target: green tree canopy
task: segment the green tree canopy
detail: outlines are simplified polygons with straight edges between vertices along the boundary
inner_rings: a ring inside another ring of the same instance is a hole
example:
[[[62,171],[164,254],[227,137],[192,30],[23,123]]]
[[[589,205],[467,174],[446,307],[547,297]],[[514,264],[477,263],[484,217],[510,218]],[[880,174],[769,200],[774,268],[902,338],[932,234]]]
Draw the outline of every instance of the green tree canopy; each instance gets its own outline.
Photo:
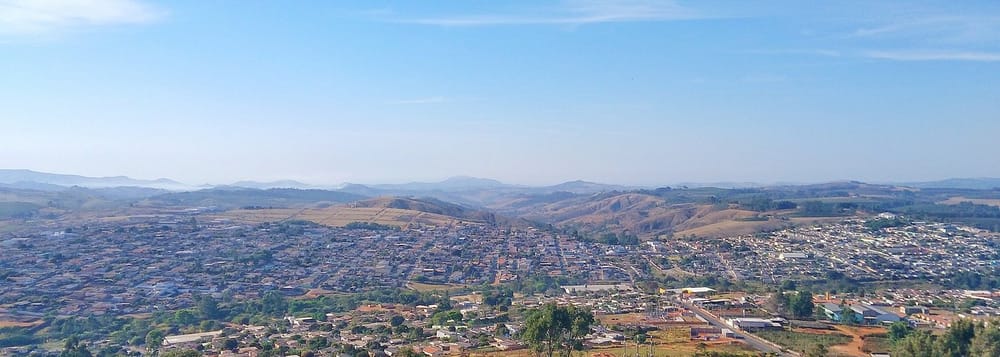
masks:
[[[590,327],[594,321],[593,313],[570,306],[565,307],[548,304],[541,308],[528,311],[526,316],[524,328],[521,334],[521,339],[537,351],[545,352],[547,356],[552,357],[555,352],[560,352],[561,355],[568,355],[571,350],[582,348],[579,340],[589,332]]]
[[[799,291],[790,300],[790,309],[793,315],[798,318],[807,318],[813,316],[815,307],[812,294],[807,291]]]

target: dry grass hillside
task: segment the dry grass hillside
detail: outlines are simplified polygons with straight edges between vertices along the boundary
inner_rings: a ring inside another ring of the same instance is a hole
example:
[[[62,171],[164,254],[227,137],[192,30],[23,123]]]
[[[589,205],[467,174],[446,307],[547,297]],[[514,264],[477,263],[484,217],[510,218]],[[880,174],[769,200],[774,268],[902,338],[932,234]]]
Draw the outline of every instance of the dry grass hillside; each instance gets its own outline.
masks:
[[[617,233],[628,232],[642,236],[650,237],[669,232],[677,234],[693,234],[701,236],[718,236],[732,234],[750,233],[763,229],[776,228],[790,223],[779,219],[755,220],[748,219],[759,216],[759,212],[705,204],[689,203],[673,203],[661,197],[641,193],[632,192],[628,193],[599,194],[585,197],[574,196],[548,201],[539,201],[528,203],[523,199],[508,201],[494,208],[501,212],[512,212],[528,219],[549,223],[559,226],[572,227],[585,232],[612,232]]]
[[[405,228],[415,225],[423,225],[444,226],[462,222],[491,223],[496,221],[497,217],[491,213],[472,210],[456,205],[431,199],[423,199],[384,197],[325,207],[261,209],[242,209],[232,210],[213,216],[214,218],[253,223],[272,222],[291,220],[304,220],[330,226],[344,226],[353,222],[377,223]]]
[[[291,220],[304,220],[330,226],[344,226],[353,222],[375,223],[396,226],[405,228],[414,225],[425,225],[444,226],[459,222],[459,218],[424,212],[410,210],[389,208],[367,207],[332,206],[323,208],[281,209],[241,209],[229,211],[210,217],[216,219],[227,219],[237,222],[252,223],[277,222]]]

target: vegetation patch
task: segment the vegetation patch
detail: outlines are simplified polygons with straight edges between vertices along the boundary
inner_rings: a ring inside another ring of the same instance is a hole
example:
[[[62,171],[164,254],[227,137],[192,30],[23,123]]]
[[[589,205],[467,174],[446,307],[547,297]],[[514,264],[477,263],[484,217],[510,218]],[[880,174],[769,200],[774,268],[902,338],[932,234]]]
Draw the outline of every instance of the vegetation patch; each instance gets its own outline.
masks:
[[[790,350],[799,351],[805,351],[813,349],[818,345],[829,346],[846,344],[852,341],[852,337],[842,334],[837,333],[823,334],[816,334],[792,331],[784,330],[779,331],[763,331],[755,333],[758,336],[780,345]]]

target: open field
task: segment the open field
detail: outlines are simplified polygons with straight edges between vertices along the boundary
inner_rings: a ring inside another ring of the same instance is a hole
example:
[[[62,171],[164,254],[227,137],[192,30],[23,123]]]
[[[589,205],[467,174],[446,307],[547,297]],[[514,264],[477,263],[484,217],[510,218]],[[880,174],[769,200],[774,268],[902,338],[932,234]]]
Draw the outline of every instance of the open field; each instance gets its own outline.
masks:
[[[466,286],[457,284],[430,284],[414,282],[408,282],[406,285],[407,288],[420,292],[441,291],[454,291],[461,290],[466,288]]]
[[[892,344],[887,337],[879,337],[867,336],[863,341],[861,348],[862,352],[870,353],[875,352],[891,352],[892,348]]]
[[[677,232],[674,235],[681,236],[693,235],[701,237],[713,237],[732,236],[748,234],[790,226],[799,226],[827,222],[836,222],[845,219],[845,217],[795,217],[785,220],[775,219],[773,218],[766,221],[738,220],[739,219],[725,220]]]
[[[682,343],[660,344],[654,346],[654,355],[658,357],[685,357],[692,356],[697,350],[699,341],[691,341]],[[748,356],[757,356],[756,351],[746,348],[740,341],[725,340],[727,341],[711,341],[705,343],[707,351],[713,351],[737,353],[744,353]],[[468,356],[526,357],[536,357],[536,355],[530,348],[511,351],[481,352],[471,352]],[[615,356],[622,356],[624,349],[622,346],[612,346],[599,348],[590,349],[583,352],[583,356],[593,356],[597,354],[605,353]],[[629,355],[634,354],[634,344],[629,351]],[[580,356],[580,352],[575,352],[573,356]],[[639,351],[644,354],[646,349]]]
[[[796,328],[791,331],[774,331],[756,334],[795,351],[802,351],[817,343],[823,343],[827,346],[831,356],[867,357],[870,352],[887,352],[887,341],[883,338],[872,336],[880,336],[886,334],[886,329],[879,327],[858,327],[839,325],[831,325],[832,329]]]
[[[825,345],[832,351],[839,345],[847,344],[853,342],[853,337],[843,334],[824,330],[802,329],[798,329],[791,331],[786,330],[776,331],[760,331],[753,334],[780,345],[790,350],[800,352],[808,350],[819,344]]]
[[[737,235],[750,234],[763,230],[774,229],[787,225],[788,223],[772,219],[767,221],[735,221],[737,220],[719,222],[681,231],[674,233],[678,236],[684,236],[693,235],[701,237],[716,237]]]
[[[876,327],[856,327],[840,325],[834,325],[834,328],[839,332],[849,336],[853,339],[848,343],[843,345],[831,346],[830,349],[831,353],[847,356],[868,356],[869,354],[865,351],[866,339],[873,335],[881,335],[887,332],[886,328]]]
[[[955,205],[959,204],[963,202],[969,202],[975,204],[987,205],[1000,207],[1000,199],[984,199],[968,198],[960,196],[955,196],[939,202],[940,204]]]
[[[282,209],[260,209],[248,210],[242,209],[229,211],[208,217],[215,219],[227,219],[240,222],[251,223],[277,222],[289,220],[304,220],[328,226],[341,227],[353,222],[364,222],[395,226],[404,228],[413,224],[420,224],[438,226],[444,226],[459,222],[457,218],[425,212],[392,208],[335,206],[324,208]]]
[[[620,325],[633,325],[641,323],[646,320],[646,315],[641,313],[629,313],[625,314],[600,314],[595,316],[598,321],[603,325],[607,326]]]

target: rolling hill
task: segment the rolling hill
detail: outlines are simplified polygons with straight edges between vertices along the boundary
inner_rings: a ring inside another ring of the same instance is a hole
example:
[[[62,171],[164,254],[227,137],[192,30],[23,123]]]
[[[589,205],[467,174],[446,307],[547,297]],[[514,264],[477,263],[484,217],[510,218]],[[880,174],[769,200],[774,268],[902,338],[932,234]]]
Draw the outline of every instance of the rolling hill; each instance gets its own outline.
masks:
[[[468,208],[434,199],[420,198],[384,197],[324,207],[242,209],[231,210],[212,217],[252,223],[292,220],[305,220],[329,226],[344,226],[354,222],[373,223],[401,227],[411,227],[415,225],[445,226],[463,222],[490,224],[527,225],[526,221],[502,217],[492,213]]]
[[[726,222],[751,222],[747,218],[758,216],[758,212],[708,204],[688,202],[672,202],[662,197],[650,194],[634,192],[616,193],[588,195],[556,194],[546,195],[552,200],[513,200],[499,206],[493,207],[497,211],[586,233],[629,233],[647,237],[667,233],[678,233],[705,226]],[[733,228],[741,228],[745,226],[761,226],[761,220],[754,224],[741,224]]]
[[[356,201],[367,197],[345,192],[327,190],[282,188],[260,189],[230,187],[228,188],[215,188],[196,191],[168,193],[148,198],[137,203],[141,206],[171,206],[194,207],[214,207],[220,209],[231,209],[245,207],[261,207],[284,208],[309,207],[320,205],[326,205]]]

